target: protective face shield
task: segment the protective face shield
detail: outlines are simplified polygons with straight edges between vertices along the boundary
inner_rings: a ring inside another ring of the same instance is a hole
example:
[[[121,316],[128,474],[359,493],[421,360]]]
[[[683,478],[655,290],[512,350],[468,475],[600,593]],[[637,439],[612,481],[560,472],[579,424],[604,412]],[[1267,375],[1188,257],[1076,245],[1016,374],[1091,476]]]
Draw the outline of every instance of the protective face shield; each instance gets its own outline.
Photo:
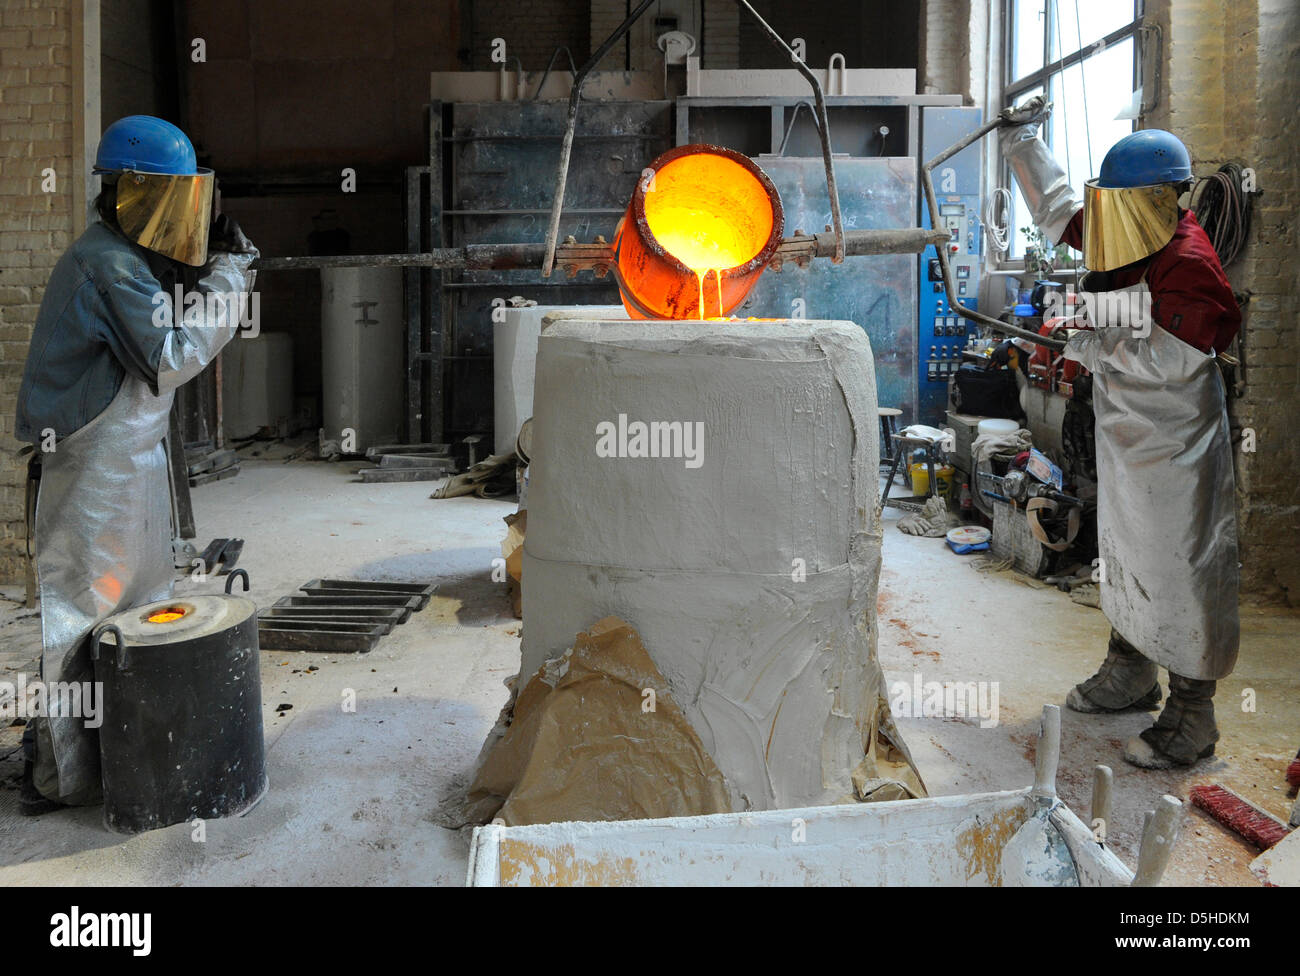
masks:
[[[213,171],[197,167],[194,147],[183,131],[161,118],[136,115],[117,120],[105,130],[97,151],[94,172],[116,179],[116,220],[123,233],[136,244],[186,264],[198,266],[205,264],[215,182]]]
[[[213,171],[199,168],[195,174],[164,174],[127,171],[121,174],[116,183],[116,218],[119,227],[128,238],[141,246],[188,265],[201,267],[207,260],[208,231],[211,218],[215,178]]]
[[[1098,177],[1085,185],[1083,239],[1085,264],[1091,270],[1108,271],[1133,263],[1158,251],[1171,240],[1179,221],[1178,187],[1192,178],[1190,157],[1183,143],[1171,133],[1157,128],[1135,131],[1120,140],[1108,151],[1101,165]]]
[[[1086,267],[1098,271],[1109,271],[1135,262],[1160,250],[1173,238],[1179,219],[1178,194],[1176,184],[1111,188],[1098,185],[1098,179],[1085,183],[1083,221],[1083,254]]]

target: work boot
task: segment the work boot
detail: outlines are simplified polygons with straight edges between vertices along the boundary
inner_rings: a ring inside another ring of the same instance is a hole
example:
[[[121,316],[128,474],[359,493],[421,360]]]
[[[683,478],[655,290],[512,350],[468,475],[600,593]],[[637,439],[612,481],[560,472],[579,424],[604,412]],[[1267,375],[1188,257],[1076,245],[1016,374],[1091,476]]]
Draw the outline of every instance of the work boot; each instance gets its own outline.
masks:
[[[1212,700],[1217,682],[1182,677],[1170,672],[1170,695],[1167,703],[1154,725],[1129,741],[1123,753],[1125,759],[1134,765],[1148,769],[1166,769],[1176,766],[1187,766],[1213,755],[1219,735],[1216,725]]]
[[[48,799],[34,785],[33,769],[34,765],[32,761],[28,760],[24,762],[20,791],[20,813],[24,816],[38,816],[61,808],[65,805],[56,801]]]
[[[1086,713],[1119,712],[1130,710],[1152,710],[1161,700],[1157,665],[1142,654],[1112,629],[1107,656],[1096,674],[1070,691],[1065,704],[1073,710]]]

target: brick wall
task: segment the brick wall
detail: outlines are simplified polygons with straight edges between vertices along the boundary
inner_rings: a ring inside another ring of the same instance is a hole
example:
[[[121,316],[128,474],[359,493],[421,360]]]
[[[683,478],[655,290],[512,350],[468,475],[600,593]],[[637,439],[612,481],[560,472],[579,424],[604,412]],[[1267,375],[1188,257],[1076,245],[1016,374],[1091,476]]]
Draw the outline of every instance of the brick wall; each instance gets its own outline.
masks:
[[[806,0],[800,3],[790,3],[785,0],[755,0],[752,5],[773,29],[788,42],[801,36],[806,42],[806,62],[813,67],[825,67],[832,53],[843,53],[848,68],[915,68],[918,60],[917,33],[919,22],[919,4],[914,0],[876,0],[847,4],[840,0]],[[740,68],[788,68],[789,60],[750,17],[740,17]]]
[[[423,106],[429,101],[429,72],[460,68],[456,51],[469,40],[462,34],[458,0],[373,0],[364,4],[343,0],[276,0],[275,4],[246,0],[191,0],[180,7],[178,28],[184,40],[179,67],[187,99],[184,121],[202,156],[206,152],[217,170],[272,172],[318,167],[410,164],[426,155]],[[194,62],[189,45],[202,38],[207,60]],[[483,42],[481,67],[487,68],[488,42]]]
[[[13,437],[16,398],[35,318],[46,280],[55,261],[71,241],[73,186],[72,86],[70,1],[6,0],[0,12],[0,206],[0,581],[11,582],[22,579],[24,468],[15,455],[21,445]],[[42,170],[54,169],[56,192],[42,191]]]
[[[1234,431],[1251,430],[1257,450],[1236,452],[1243,600],[1300,605],[1300,558],[1295,543],[1300,537],[1300,368],[1296,297],[1300,254],[1297,249],[1296,214],[1300,198],[1295,107],[1300,101],[1300,82],[1293,67],[1300,55],[1300,14],[1292,0],[1262,0],[1229,4],[1174,0],[1152,0],[1147,13],[1164,30],[1163,82],[1159,105],[1143,124],[1173,130],[1188,146],[1197,175],[1206,175],[1231,160],[1254,168],[1262,195],[1256,198],[1250,239],[1242,256],[1226,272],[1235,291],[1251,296],[1245,308],[1241,346],[1244,388],[1231,413]]]
[[[704,37],[702,46],[701,67],[710,69],[738,68],[740,59],[739,10],[733,0],[702,0],[704,24],[703,29]]]
[[[475,70],[490,70],[499,67],[490,60],[492,39],[498,37],[505,39],[511,68],[517,67],[513,58],[518,57],[527,71],[543,70],[557,47],[567,46],[579,68],[590,54],[591,4],[586,0],[471,0],[472,31],[469,36],[469,67]],[[555,64],[569,66],[561,53]],[[619,46],[617,68],[622,68],[622,50]],[[614,65],[606,64],[605,69],[614,69]],[[613,26],[623,19],[621,14]]]

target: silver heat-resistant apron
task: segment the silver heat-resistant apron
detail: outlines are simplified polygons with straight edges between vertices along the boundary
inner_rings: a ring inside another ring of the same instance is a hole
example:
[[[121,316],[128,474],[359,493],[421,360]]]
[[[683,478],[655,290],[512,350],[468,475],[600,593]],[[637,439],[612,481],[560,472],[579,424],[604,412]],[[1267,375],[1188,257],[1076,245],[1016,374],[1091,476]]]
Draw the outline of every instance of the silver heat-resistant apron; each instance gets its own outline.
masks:
[[[87,425],[56,443],[56,449],[43,457],[36,517],[37,558],[43,643],[42,674],[44,682],[93,682],[93,670],[86,639],[96,623],[121,610],[170,596],[174,574],[170,540],[170,505],[165,437],[174,390],[156,397],[143,381],[128,374],[110,405]],[[57,797],[65,802],[93,802],[100,788],[98,738],[87,730],[83,716],[49,714],[44,723],[57,773]],[[40,772],[47,780],[51,772],[47,761]],[[48,796],[53,784],[37,783]],[[38,741],[38,755],[44,759],[44,742]]]
[[[1138,338],[1127,327],[1104,328],[1072,338],[1064,353],[1092,371],[1098,480],[1098,532],[1101,561],[1101,607],[1114,629],[1146,656],[1181,677],[1215,681],[1232,673],[1239,647],[1238,567],[1233,460],[1224,386],[1214,355],[1203,353],[1152,323],[1149,336]]]
[[[36,564],[40,592],[43,650],[43,682],[92,682],[94,673],[86,637],[99,622],[118,611],[170,596],[173,582],[168,464],[164,442],[175,390],[204,369],[235,334],[244,318],[255,275],[248,267],[259,254],[244,238],[247,254],[217,254],[197,290],[213,296],[196,321],[161,326],[167,333],[159,355],[156,395],[146,382],[128,373],[110,405],[84,427],[56,441],[54,450],[43,455],[35,524]],[[97,802],[101,793],[98,738],[82,716],[52,713],[37,721],[36,787],[47,797],[72,804]]]

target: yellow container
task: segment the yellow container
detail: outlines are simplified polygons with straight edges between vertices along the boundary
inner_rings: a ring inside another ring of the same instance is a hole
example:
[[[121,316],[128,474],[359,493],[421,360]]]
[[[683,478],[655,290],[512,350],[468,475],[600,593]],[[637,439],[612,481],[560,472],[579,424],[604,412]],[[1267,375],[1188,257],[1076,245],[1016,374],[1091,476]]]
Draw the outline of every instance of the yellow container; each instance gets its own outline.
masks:
[[[925,462],[912,463],[909,468],[913,494],[917,496],[927,496],[929,492],[929,473]],[[949,464],[935,469],[938,482],[938,494],[947,497],[953,493],[955,480],[955,468]]]

